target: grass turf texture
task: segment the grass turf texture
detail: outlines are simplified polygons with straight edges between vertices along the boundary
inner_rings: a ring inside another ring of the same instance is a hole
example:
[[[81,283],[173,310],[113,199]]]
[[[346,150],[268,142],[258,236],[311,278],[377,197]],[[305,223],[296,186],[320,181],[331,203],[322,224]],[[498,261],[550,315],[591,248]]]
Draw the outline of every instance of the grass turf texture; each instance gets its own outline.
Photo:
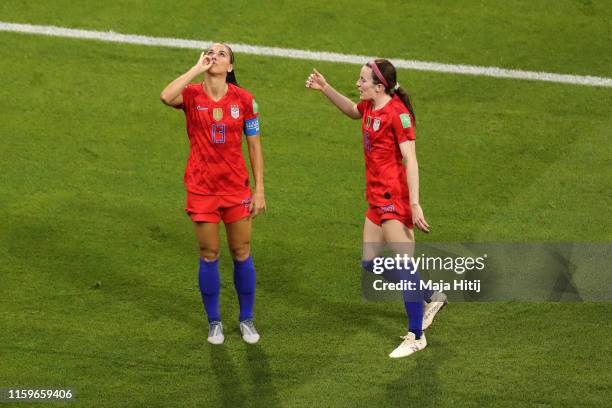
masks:
[[[262,113],[269,215],[256,219],[253,248],[258,273],[257,320],[263,338],[260,346],[248,347],[241,342],[234,319],[238,314],[227,251],[222,255],[222,310],[226,323],[227,345],[215,349],[205,343],[206,329],[196,284],[197,250],[189,221],[183,214],[182,172],[188,149],[182,116],[157,102],[160,88],[195,62],[196,52],[47,38],[1,33],[0,63],[5,82],[1,90],[1,171],[4,189],[0,199],[0,291],[2,336],[0,382],[4,386],[72,386],[77,392],[76,406],[237,406],[247,399],[257,406],[383,406],[413,403],[447,406],[604,406],[610,398],[610,303],[486,304],[451,304],[428,334],[429,348],[410,359],[391,361],[385,356],[396,345],[404,327],[401,305],[362,303],[359,295],[358,264],[363,213],[363,167],[358,123],[345,119],[319,95],[302,87],[312,62],[238,56],[237,79],[256,95]],[[400,82],[409,84],[417,107],[423,205],[435,233],[417,239],[433,241],[609,241],[610,173],[609,113],[612,91],[604,89],[400,71]],[[316,64],[335,86],[355,98],[356,65]]]
[[[191,1],[131,0],[116,2],[100,2],[65,0],[37,1],[4,0],[0,5],[0,20],[36,24],[44,24],[168,37],[215,40],[252,44],[435,61],[446,63],[500,66],[507,68],[612,77],[612,54],[610,50],[610,23],[612,16],[610,1],[574,0],[521,0],[509,2],[498,0],[483,2],[479,0],[422,2],[381,1],[376,3],[345,0],[333,2],[318,0],[305,2],[236,0],[223,5],[217,1],[200,1],[196,5]]]

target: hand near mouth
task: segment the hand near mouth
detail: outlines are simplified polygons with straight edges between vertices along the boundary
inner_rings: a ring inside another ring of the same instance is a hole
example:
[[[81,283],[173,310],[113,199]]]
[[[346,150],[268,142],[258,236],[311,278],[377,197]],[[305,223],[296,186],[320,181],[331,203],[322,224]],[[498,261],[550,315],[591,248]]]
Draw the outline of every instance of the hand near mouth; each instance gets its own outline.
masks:
[[[210,56],[206,55],[206,53],[202,52],[198,61],[195,66],[196,67],[197,67],[201,74],[202,73],[206,72],[213,66],[214,62]]]

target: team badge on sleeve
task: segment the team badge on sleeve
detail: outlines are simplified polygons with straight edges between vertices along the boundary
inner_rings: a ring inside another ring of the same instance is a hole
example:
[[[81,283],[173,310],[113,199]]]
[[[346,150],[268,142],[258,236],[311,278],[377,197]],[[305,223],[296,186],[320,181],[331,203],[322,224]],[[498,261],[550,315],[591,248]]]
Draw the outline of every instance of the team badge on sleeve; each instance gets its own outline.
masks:
[[[223,117],[223,109],[221,108],[217,108],[213,109],[213,117],[216,121],[220,121]]]
[[[399,115],[402,125],[403,128],[410,128],[411,126],[411,122],[409,114],[405,113],[403,113]]]
[[[380,128],[380,120],[379,118],[375,118],[373,124],[373,130],[376,131]]]
[[[252,104],[252,109],[254,114],[257,113],[258,113],[258,106],[257,102],[253,99]]]
[[[230,108],[230,113],[232,118],[234,119],[238,119],[240,115],[240,110],[238,105],[231,105]]]

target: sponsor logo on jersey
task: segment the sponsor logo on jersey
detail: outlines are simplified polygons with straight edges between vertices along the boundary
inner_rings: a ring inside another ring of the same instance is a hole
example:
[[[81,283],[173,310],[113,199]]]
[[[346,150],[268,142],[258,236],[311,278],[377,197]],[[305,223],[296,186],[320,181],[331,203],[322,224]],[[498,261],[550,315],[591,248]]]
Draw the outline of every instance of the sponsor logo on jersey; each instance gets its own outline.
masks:
[[[371,121],[371,117],[369,116],[367,116],[366,121],[366,129],[368,129],[370,125]]]
[[[399,115],[402,125],[403,128],[410,128],[411,126],[411,122],[409,114],[405,113],[403,113]]]
[[[198,106],[197,104],[196,109],[201,111],[204,110],[208,110],[208,108],[207,107],[203,107],[199,105]]]
[[[213,111],[213,117],[216,121],[220,121],[223,117],[223,109],[221,108],[214,108]]]
[[[238,105],[230,105],[230,113],[232,118],[237,119],[239,118],[240,114],[240,110]]]
[[[375,118],[373,122],[373,130],[376,131],[380,128],[380,120],[379,118]]]

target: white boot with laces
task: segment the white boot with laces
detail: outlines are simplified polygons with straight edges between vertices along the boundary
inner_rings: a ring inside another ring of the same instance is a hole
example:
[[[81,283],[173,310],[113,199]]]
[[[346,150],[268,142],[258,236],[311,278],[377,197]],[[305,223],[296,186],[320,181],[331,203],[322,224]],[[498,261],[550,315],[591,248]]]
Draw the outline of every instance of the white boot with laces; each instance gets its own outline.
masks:
[[[408,332],[406,336],[402,336],[403,342],[391,353],[389,355],[390,358],[399,358],[406,357],[412,354],[425,348],[427,344],[424,332],[422,333],[421,338],[417,340],[414,333]]]

